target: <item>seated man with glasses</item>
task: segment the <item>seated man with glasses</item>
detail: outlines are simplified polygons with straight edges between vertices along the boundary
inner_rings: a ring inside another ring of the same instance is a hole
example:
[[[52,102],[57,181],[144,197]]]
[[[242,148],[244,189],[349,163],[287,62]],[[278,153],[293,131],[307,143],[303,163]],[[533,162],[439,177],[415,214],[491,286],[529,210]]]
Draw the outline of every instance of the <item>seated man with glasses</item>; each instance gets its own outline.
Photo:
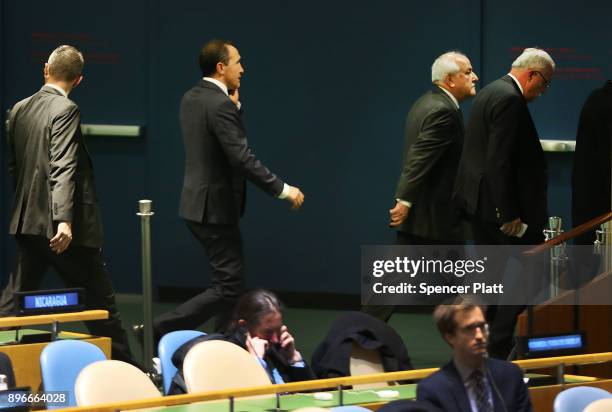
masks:
[[[454,304],[437,306],[434,312],[433,317],[442,336],[452,349],[454,358],[438,371],[420,382],[417,387],[417,399],[431,404],[447,412],[491,412],[495,411],[512,412],[523,412],[532,411],[531,403],[521,370],[511,362],[487,358],[488,327],[481,307],[459,298]]]

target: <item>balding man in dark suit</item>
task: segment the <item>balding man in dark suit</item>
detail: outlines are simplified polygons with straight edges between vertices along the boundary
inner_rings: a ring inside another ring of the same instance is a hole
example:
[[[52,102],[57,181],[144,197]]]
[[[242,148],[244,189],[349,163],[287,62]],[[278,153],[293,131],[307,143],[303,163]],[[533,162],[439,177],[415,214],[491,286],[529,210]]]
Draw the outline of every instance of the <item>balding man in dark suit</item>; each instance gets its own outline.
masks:
[[[0,311],[4,316],[14,309],[14,292],[37,290],[48,268],[53,267],[67,287],[83,287],[86,291],[86,308],[109,310],[109,319],[85,322],[91,334],[111,337],[113,358],[131,362],[131,354],[116,306],[113,287],[105,270],[101,252],[103,233],[94,182],[93,167],[80,128],[80,108],[67,96],[82,80],[83,56],[76,48],[63,45],[53,51],[44,67],[45,85],[35,94],[17,103],[10,112],[8,136],[9,171],[15,191],[10,219],[10,234],[14,235],[18,246],[17,264],[2,295]]]

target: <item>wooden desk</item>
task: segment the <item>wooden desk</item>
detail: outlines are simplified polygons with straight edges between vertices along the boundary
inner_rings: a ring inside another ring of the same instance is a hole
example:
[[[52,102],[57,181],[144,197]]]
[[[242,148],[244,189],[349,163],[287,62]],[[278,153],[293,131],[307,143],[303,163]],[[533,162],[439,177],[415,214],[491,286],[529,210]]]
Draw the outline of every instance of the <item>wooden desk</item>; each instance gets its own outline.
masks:
[[[0,347],[0,352],[6,353],[11,359],[14,371],[17,386],[30,386],[34,391],[38,391],[41,385],[40,355],[45,346],[51,342],[27,344],[11,343],[13,344],[5,344],[8,342],[14,342],[15,331],[4,331],[0,333],[0,342],[5,342]],[[60,332],[58,339],[79,339],[93,344],[99,347],[105,353],[106,357],[110,359],[111,351],[111,339],[107,337],[96,337],[83,334],[68,332]],[[32,334],[42,332],[29,329],[20,330],[20,335],[27,334]]]
[[[236,405],[248,402],[249,411],[259,411],[254,402],[261,402],[260,406],[265,407],[275,403],[274,398],[265,397],[255,400],[243,398],[259,395],[268,395],[276,393],[295,392],[300,392],[312,390],[326,390],[323,388],[335,388],[341,385],[345,386],[358,384],[421,379],[435,372],[438,368],[426,369],[327,379],[271,385],[239,389],[230,389],[189,394],[168,396],[163,397],[66,409],[66,411],[111,412],[119,410],[152,410],[152,408],[175,412],[184,411],[216,411],[217,405],[221,405],[224,411],[228,410],[228,397],[232,396],[236,398]],[[560,363],[570,365],[612,361],[612,352],[567,356],[562,357],[515,361],[514,363],[523,369],[527,369],[556,366]],[[377,409],[382,402],[387,402],[393,399],[382,400],[371,390],[355,391],[355,396],[364,396],[364,398],[354,400],[373,410]],[[283,395],[283,400],[291,403],[286,406],[293,406],[294,402],[301,404],[305,399],[317,406],[324,406],[321,401],[314,400],[310,394]],[[414,398],[414,384],[387,388],[400,391],[400,398]],[[550,412],[552,405],[548,397],[541,402],[545,405],[540,406],[539,399],[537,412],[543,411]],[[550,391],[560,391],[569,385],[554,385]],[[580,383],[581,385],[592,386],[600,385],[600,381]],[[377,399],[366,398],[367,393]],[[330,403],[337,402],[337,392],[334,399]],[[206,401],[217,401],[203,404]],[[285,407],[282,400],[280,406]],[[214,404],[213,409],[208,407]],[[344,401],[348,403],[346,396]]]

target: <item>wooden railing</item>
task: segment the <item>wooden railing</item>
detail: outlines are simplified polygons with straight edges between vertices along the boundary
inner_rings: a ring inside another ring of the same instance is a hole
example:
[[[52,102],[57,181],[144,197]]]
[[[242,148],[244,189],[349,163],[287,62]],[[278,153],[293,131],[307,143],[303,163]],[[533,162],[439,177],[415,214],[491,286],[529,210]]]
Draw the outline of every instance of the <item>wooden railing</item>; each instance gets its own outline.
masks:
[[[612,211],[606,213],[594,218],[589,221],[582,224],[547,241],[524,252],[524,255],[531,256],[538,254],[555,246],[563,243],[594,229],[607,222],[612,220]]]
[[[170,396],[125,402],[104,404],[92,406],[63,409],[57,411],[75,411],[108,412],[120,410],[128,410],[159,407],[186,404],[198,402],[259,395],[317,390],[328,388],[334,388],[370,383],[420,379],[424,378],[439,369],[436,368],[424,369],[357,376],[315,380],[274,385],[270,385],[240,389],[230,389],[219,391],[211,391],[192,394]],[[524,370],[547,368],[562,365],[579,365],[608,362],[612,362],[612,352],[599,353],[514,361],[517,366]]]

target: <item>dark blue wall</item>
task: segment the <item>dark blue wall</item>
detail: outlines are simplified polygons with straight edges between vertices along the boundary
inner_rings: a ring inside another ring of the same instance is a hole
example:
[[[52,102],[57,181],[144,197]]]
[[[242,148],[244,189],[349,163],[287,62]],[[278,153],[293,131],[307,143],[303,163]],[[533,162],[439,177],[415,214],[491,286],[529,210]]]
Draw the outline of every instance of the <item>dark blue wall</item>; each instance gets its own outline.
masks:
[[[390,243],[394,234],[386,226],[401,162],[403,119],[413,101],[429,87],[431,61],[444,50],[460,49],[469,55],[484,84],[506,73],[518,47],[534,45],[559,49],[572,47],[608,63],[610,59],[611,32],[571,24],[573,20],[601,19],[612,10],[608,2],[600,1],[598,8],[608,12],[575,11],[570,1],[512,2],[512,8],[484,0],[417,2],[384,0],[379,2],[285,1],[216,3],[193,0],[155,0],[88,2],[66,0],[61,9],[32,0],[2,2],[0,44],[2,53],[0,103],[3,111],[40,87],[42,66],[48,54],[59,43],[73,44],[86,52],[85,82],[70,96],[81,105],[83,123],[144,124],[147,132],[143,138],[90,137],[88,141],[94,160],[106,231],[105,255],[118,290],[128,292],[140,291],[140,223],[135,215],[137,199],[154,199],[153,238],[155,284],[202,287],[208,284],[209,272],[204,254],[176,215],[184,158],[177,118],[180,96],[199,79],[196,57],[202,42],[217,36],[235,40],[246,67],[241,90],[245,122],[251,146],[266,165],[290,183],[302,187],[307,201],[301,212],[290,212],[287,203],[272,199],[251,186],[248,196],[248,209],[242,225],[246,245],[248,284],[279,289],[358,293],[360,245]],[[542,138],[574,138],[577,114],[588,92],[603,81],[603,72],[589,79],[561,78],[532,109]],[[551,211],[569,218],[569,159],[566,153],[551,160]],[[3,273],[8,274],[12,265],[12,242],[7,235],[0,236]],[[2,229],[5,234],[9,195],[2,165]],[[536,10],[522,25],[525,10]]]

